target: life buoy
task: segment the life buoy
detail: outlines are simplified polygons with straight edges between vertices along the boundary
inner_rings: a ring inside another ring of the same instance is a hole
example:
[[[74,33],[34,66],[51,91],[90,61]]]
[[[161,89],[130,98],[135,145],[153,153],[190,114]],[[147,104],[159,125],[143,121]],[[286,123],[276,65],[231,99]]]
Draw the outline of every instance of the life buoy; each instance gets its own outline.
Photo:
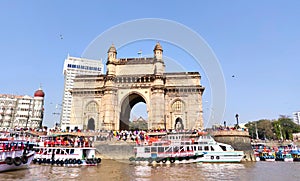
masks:
[[[23,163],[22,162],[20,157],[16,157],[13,159],[13,163],[17,166],[19,166]]]
[[[22,163],[25,164],[29,161],[28,160],[27,156],[23,155],[21,158]]]
[[[12,165],[13,163],[13,159],[11,157],[7,157],[5,160],[5,163],[9,165]]]

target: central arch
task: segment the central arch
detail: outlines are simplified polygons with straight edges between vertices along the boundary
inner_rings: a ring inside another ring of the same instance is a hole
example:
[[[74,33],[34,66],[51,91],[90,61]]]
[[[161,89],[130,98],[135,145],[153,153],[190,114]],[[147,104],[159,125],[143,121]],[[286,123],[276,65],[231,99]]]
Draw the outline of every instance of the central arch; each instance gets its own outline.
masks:
[[[130,116],[130,114],[132,109],[137,103],[142,102],[146,104],[147,106],[147,104],[144,98],[140,95],[136,93],[132,93],[125,97],[125,98],[122,103],[121,106],[120,118],[119,123],[119,130],[129,130],[129,126],[130,120],[129,122]]]
[[[95,130],[95,120],[92,118],[91,117],[88,121],[87,129],[90,130]]]
[[[183,122],[181,118],[179,116],[175,121],[175,123],[174,128],[178,130],[183,130],[184,128]]]

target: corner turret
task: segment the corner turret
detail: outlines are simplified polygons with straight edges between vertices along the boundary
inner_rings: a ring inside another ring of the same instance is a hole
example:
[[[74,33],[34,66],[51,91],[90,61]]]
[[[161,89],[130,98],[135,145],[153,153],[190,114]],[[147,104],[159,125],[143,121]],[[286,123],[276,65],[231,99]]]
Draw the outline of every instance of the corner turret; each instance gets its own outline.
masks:
[[[117,52],[115,47],[113,43],[108,50],[107,54],[108,53],[107,61],[106,66],[107,64],[107,75],[115,75],[116,71],[115,63],[117,59],[116,58]]]
[[[157,42],[154,48],[153,53],[154,51],[154,56],[157,61],[162,61],[162,57],[163,51],[162,47],[159,42]]]

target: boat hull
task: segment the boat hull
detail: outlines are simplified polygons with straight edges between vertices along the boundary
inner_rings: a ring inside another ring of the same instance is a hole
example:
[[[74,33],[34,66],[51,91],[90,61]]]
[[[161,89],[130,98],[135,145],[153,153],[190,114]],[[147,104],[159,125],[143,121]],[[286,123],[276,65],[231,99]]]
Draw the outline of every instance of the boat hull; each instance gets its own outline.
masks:
[[[30,152],[32,153],[27,154],[27,161],[26,163],[22,162],[21,161],[20,165],[13,163],[12,164],[8,164],[4,161],[1,161],[0,164],[0,172],[10,171],[13,170],[24,169],[28,168],[34,158],[35,152]]]
[[[243,160],[244,155],[243,151],[234,151],[232,152],[211,152],[205,153],[203,158],[199,161],[201,162],[206,163],[236,163],[241,162],[242,158]]]

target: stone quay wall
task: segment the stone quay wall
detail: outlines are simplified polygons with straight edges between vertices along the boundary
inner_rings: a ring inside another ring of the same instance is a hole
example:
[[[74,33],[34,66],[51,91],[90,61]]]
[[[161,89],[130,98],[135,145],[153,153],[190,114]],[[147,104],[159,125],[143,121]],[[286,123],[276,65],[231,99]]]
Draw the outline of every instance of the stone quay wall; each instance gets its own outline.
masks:
[[[134,156],[134,151],[133,147],[135,146],[135,143],[130,143],[121,141],[117,142],[112,141],[110,142],[95,142],[95,146],[97,150],[97,154],[102,158],[105,159],[124,160],[129,160],[129,158]]]
[[[256,161],[253,150],[251,144],[251,140],[248,132],[247,131],[233,130],[222,130],[220,131],[214,131],[210,132],[211,136],[215,139],[215,141],[227,144],[229,144],[236,150],[240,151],[244,151],[245,156],[243,160],[244,161]]]

